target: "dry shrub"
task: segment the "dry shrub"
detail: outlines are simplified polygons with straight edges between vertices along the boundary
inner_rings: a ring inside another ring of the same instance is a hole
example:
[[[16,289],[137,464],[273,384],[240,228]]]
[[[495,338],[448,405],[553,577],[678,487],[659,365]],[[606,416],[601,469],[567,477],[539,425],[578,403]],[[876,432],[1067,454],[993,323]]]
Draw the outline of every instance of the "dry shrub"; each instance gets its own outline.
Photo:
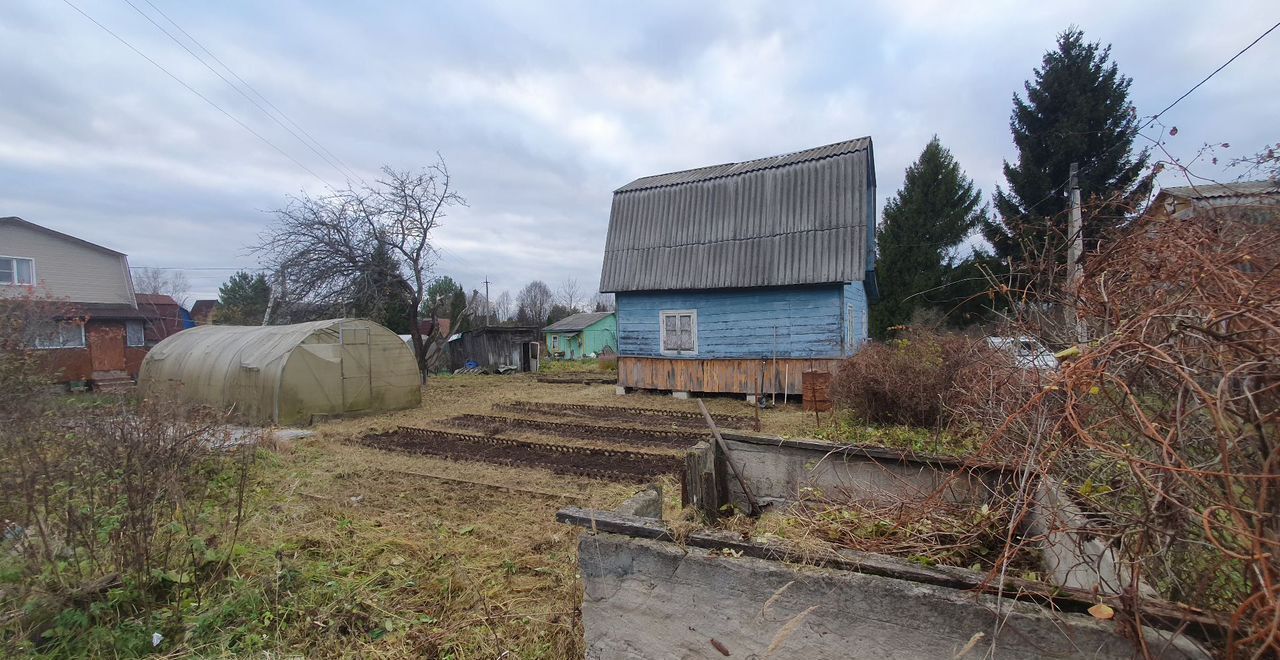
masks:
[[[831,385],[831,397],[837,406],[852,412],[863,421],[871,423],[937,427],[944,422],[945,402],[957,383],[957,377],[969,366],[991,359],[992,350],[981,341],[954,334],[944,334],[921,329],[903,331],[899,337],[889,341],[870,343],[840,365]]]
[[[1149,216],[1090,255],[1078,297],[1042,303],[1041,307],[1078,308],[1092,338],[1046,387],[992,399],[986,409],[971,405],[971,415],[992,433],[991,457],[1010,459],[1010,447],[1020,447],[1019,459],[1035,473],[1065,484],[1071,497],[1089,513],[1087,534],[1104,542],[1133,568],[1132,582],[1122,595],[1130,604],[1124,620],[1129,627],[1143,624],[1142,604],[1152,586],[1161,597],[1218,612],[1229,633],[1219,650],[1228,657],[1276,657],[1280,652],[1280,431],[1280,229],[1275,222],[1244,222],[1227,215],[1202,215],[1190,218]]]
[[[953,379],[953,386],[946,394],[947,420],[954,430],[985,436],[999,435],[998,431],[1008,424],[1011,418],[1025,413],[1030,402],[1036,400],[1050,408],[1057,399],[1051,397],[1045,400],[1046,389],[1054,378],[1055,374],[1019,365],[1012,354],[1004,351],[988,351],[978,360],[972,360],[957,369]],[[1019,416],[1019,423],[1026,423],[1027,419]]]
[[[30,323],[40,322],[48,308],[43,302],[9,300],[0,335],[0,383],[9,388],[0,403],[0,493],[4,535],[0,542],[0,650],[20,654],[36,651],[59,656],[119,652],[110,632],[122,617],[134,617],[172,603],[200,599],[206,586],[215,582],[227,566],[239,530],[252,452],[231,449],[221,415],[161,401],[142,401],[98,396],[68,397],[56,394],[50,386],[53,374],[37,369],[43,356],[29,347]],[[170,618],[157,630],[173,638],[181,632],[181,620]]]

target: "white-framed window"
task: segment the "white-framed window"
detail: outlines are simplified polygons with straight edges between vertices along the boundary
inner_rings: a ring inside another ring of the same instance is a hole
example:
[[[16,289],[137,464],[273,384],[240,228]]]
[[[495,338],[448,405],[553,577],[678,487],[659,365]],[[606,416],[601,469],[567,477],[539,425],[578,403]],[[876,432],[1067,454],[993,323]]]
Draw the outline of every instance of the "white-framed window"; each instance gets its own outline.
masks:
[[[34,260],[29,258],[0,256],[0,285],[31,285],[35,284]]]
[[[36,349],[81,348],[86,347],[85,329],[83,323],[68,321],[59,321],[43,324],[35,330],[32,343]]]
[[[660,312],[660,341],[661,353],[665,355],[692,355],[698,352],[697,310],[665,310]]]
[[[145,328],[143,320],[126,320],[126,345],[130,347],[141,347],[145,345]]]
[[[551,350],[559,350],[560,346],[560,336],[553,334],[551,337]]]

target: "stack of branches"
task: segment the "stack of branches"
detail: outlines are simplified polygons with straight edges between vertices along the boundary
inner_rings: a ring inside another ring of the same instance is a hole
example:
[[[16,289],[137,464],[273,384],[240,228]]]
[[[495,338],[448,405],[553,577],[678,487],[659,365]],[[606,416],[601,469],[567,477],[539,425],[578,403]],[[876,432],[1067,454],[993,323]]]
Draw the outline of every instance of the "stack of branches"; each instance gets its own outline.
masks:
[[[1142,598],[1155,596],[1223,613],[1227,657],[1280,655],[1280,411],[1280,230],[1275,222],[1248,221],[1231,212],[1203,212],[1189,219],[1151,213],[1102,244],[1091,256],[1075,295],[1056,297],[1037,291],[1037,308],[1073,310],[1091,337],[1047,386],[1016,401],[995,400],[986,421],[992,434],[989,449],[1008,459],[1013,446],[1019,449],[1030,473],[1064,483],[1086,516],[1089,537],[1104,540],[1131,569],[1122,597],[1131,600],[1132,626],[1141,625]]]

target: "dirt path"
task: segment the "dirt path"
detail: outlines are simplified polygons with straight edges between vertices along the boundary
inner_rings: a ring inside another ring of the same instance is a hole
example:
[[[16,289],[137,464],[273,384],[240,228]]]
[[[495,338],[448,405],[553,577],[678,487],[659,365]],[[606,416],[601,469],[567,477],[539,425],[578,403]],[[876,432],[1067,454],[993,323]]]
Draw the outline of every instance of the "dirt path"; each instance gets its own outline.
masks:
[[[363,436],[357,442],[377,449],[414,454],[423,454],[459,460],[478,461],[502,465],[540,467],[556,473],[578,475],[617,481],[643,481],[678,471],[682,460],[677,457],[637,452],[558,445],[416,428],[401,427],[395,431]]]

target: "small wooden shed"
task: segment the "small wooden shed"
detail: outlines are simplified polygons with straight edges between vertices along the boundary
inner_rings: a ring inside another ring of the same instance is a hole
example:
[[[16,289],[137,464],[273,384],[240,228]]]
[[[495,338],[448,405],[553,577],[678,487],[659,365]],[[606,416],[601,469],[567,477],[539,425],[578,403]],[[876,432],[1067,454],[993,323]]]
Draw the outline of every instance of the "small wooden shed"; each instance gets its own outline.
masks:
[[[832,371],[836,362],[854,353],[868,337],[868,306],[877,296],[875,273],[875,173],[871,139],[866,137],[777,156],[644,177],[615,190],[606,242],[600,290],[616,295],[620,387],[692,392],[801,393],[801,374],[807,371]]]
[[[507,366],[522,372],[537,371],[542,352],[539,341],[541,328],[535,326],[489,326],[452,335],[449,339],[448,350],[451,369],[456,371],[473,365],[490,373],[496,373]]]

